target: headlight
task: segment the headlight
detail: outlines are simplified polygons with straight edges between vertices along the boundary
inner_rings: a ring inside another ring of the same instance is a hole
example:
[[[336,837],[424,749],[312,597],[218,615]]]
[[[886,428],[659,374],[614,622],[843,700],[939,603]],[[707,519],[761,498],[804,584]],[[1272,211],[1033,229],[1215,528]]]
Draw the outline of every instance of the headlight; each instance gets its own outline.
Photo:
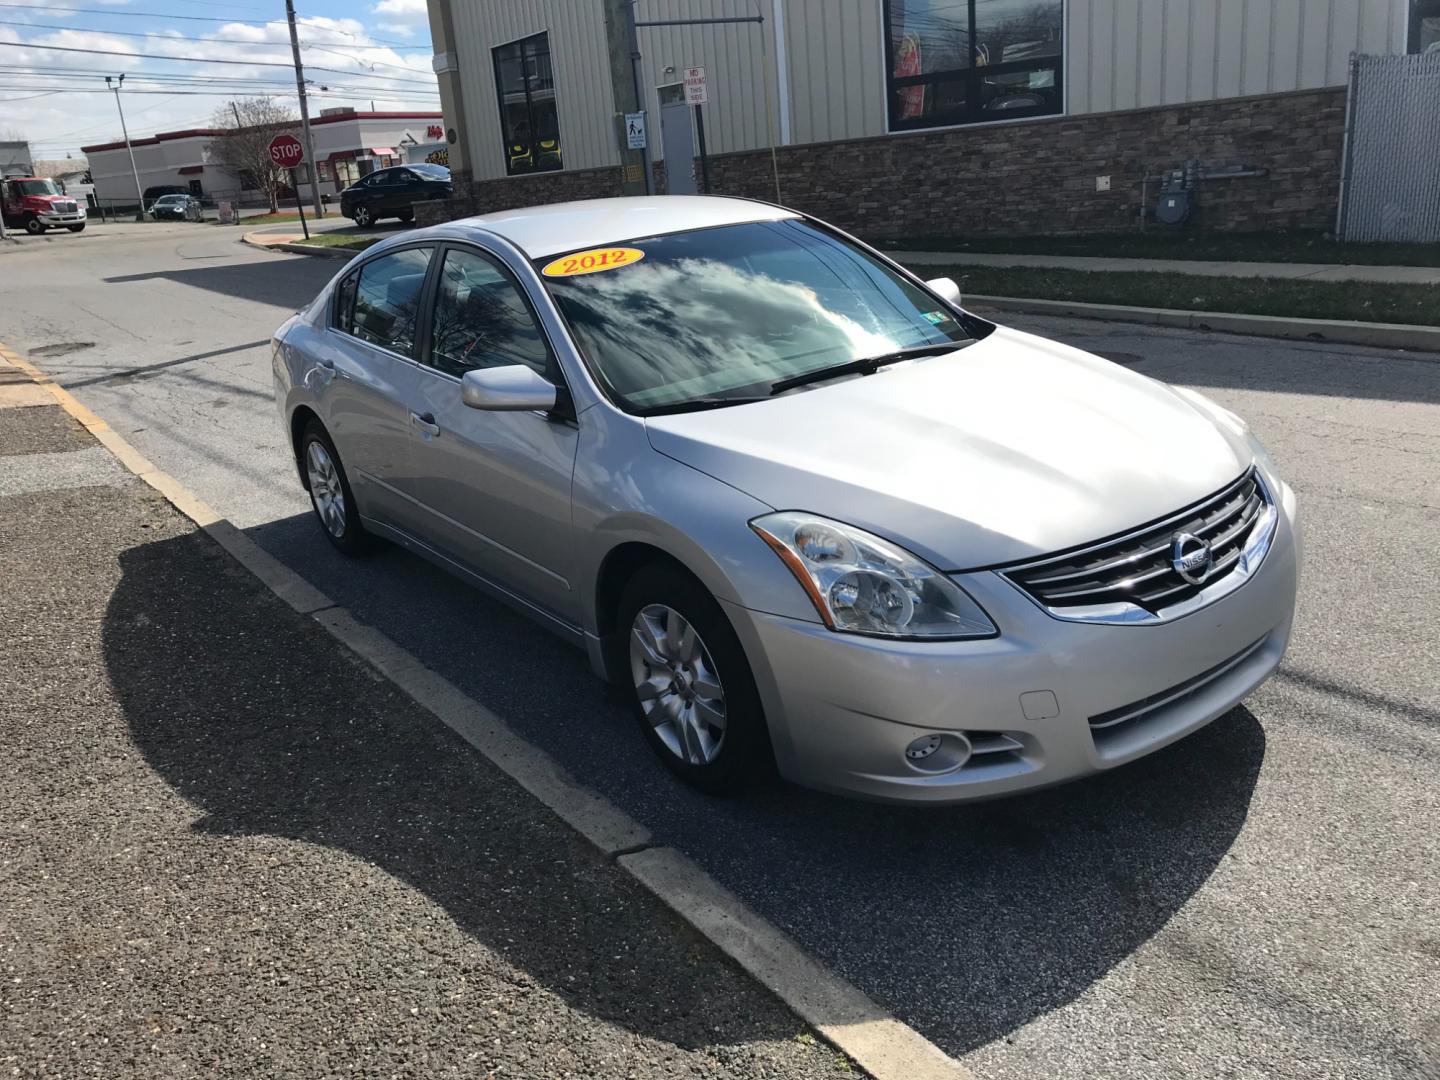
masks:
[[[826,626],[837,631],[887,637],[952,639],[994,636],[998,631],[984,611],[962,589],[918,557],[868,532],[819,516],[797,512],[779,512],[754,519],[749,525],[777,553],[805,590]]]

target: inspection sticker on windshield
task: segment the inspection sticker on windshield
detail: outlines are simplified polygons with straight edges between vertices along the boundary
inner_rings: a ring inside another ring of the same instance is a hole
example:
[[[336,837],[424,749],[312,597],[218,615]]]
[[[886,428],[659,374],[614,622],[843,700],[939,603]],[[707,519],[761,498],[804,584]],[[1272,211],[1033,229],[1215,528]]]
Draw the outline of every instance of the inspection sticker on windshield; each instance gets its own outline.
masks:
[[[614,269],[640,261],[645,257],[645,253],[639,249],[628,247],[590,249],[555,259],[543,267],[542,274],[548,277],[565,277],[587,274]]]
[[[951,316],[941,311],[923,312],[924,318],[933,324],[937,325],[943,322],[950,320]]]

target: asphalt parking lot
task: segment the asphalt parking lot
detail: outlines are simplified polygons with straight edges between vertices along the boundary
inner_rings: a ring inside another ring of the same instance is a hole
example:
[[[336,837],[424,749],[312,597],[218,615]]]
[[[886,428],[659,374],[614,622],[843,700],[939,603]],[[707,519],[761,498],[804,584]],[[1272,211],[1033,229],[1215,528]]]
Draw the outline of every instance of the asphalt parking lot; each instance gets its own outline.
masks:
[[[1238,709],[1177,746],[1095,780],[1018,800],[940,811],[875,808],[776,785],[739,801],[714,802],[679,787],[651,761],[625,714],[577,654],[532,625],[395,549],[357,565],[335,557],[311,523],[273,411],[264,341],[272,328],[337,269],[331,262],[237,250],[230,235],[159,236],[85,260],[61,244],[1,257],[12,303],[0,336],[45,368],[147,455],[320,588],[438,670],[710,873],[825,962],[984,1077],[1421,1077],[1440,1073],[1440,772],[1440,601],[1428,584],[1440,570],[1440,361],[1395,353],[1083,322],[1016,318],[1010,321],[1209,394],[1249,419],[1302,499],[1308,558],[1295,636],[1282,671]]]

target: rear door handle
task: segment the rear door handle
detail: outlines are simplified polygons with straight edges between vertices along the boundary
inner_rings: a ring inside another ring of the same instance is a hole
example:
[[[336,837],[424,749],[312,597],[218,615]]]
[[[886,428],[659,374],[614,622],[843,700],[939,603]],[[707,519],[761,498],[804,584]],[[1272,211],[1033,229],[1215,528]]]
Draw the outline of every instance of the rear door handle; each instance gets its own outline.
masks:
[[[421,432],[430,437],[438,437],[442,431],[435,421],[432,413],[419,414],[411,411],[409,416],[412,426],[419,428]]]

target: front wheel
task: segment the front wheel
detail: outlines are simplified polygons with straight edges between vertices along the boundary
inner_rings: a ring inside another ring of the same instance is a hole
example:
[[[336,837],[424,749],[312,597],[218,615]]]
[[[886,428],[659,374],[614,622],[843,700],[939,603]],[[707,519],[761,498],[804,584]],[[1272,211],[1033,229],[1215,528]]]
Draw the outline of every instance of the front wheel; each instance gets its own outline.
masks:
[[[30,235],[40,235],[45,232],[46,226],[36,217],[32,215],[26,218],[24,223],[25,231]]]
[[[369,227],[373,222],[373,215],[369,208],[364,206],[357,206],[352,217],[356,225],[362,228]]]
[[[302,436],[300,452],[312,503],[316,516],[330,543],[345,555],[360,555],[369,548],[369,536],[361,523],[352,492],[338,454],[327,432],[318,422],[313,421],[306,426]]]
[[[67,229],[73,233],[77,233],[81,232],[86,228],[85,223],[80,223],[67,226]]]
[[[414,212],[409,210],[399,212],[397,216],[399,221],[404,224],[408,224],[414,221]]]
[[[617,614],[623,654],[617,668],[629,675],[631,704],[645,738],[666,766],[691,785],[710,794],[731,794],[744,788],[763,772],[770,753],[763,710],[743,647],[720,606],[698,582],[679,570],[661,564],[641,568],[625,586]]]

